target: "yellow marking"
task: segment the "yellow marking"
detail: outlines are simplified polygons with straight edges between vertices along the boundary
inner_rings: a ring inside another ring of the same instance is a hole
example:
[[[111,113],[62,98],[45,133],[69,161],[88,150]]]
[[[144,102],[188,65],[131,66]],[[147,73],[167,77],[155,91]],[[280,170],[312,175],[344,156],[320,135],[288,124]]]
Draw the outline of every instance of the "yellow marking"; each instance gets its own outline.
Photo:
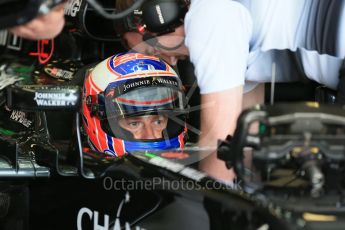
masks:
[[[309,213],[307,212],[303,214],[303,219],[307,221],[323,222],[327,222],[336,221],[337,219],[337,217],[333,215],[327,215],[321,214]]]

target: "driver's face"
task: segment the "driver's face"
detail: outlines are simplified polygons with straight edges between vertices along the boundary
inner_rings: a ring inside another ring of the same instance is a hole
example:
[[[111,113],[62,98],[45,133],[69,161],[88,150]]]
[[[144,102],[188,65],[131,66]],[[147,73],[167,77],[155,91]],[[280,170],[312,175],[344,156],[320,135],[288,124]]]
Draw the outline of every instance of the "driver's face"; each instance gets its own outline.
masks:
[[[141,116],[125,118],[119,120],[119,125],[124,129],[132,133],[135,139],[159,139],[163,137],[162,132],[167,126],[168,119],[167,116],[159,115],[148,115],[146,116]]]

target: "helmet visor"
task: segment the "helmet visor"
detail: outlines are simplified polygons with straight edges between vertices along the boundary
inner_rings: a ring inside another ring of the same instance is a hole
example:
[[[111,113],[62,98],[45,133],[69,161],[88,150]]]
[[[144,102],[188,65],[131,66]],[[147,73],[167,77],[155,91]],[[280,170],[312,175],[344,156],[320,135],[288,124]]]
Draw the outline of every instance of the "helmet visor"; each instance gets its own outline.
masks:
[[[111,132],[115,136],[119,136],[118,132],[119,128],[119,121],[123,118],[152,115],[163,115],[169,118],[169,119],[174,118],[179,115],[187,113],[186,106],[186,100],[184,94],[181,89],[182,88],[181,83],[178,78],[169,76],[159,76],[155,77],[144,77],[132,79],[126,79],[111,83],[104,92],[106,118]]]
[[[162,131],[165,130],[166,126],[162,128],[162,122],[160,118],[164,117],[168,119],[176,120],[179,115],[187,114],[186,105],[186,100],[184,94],[181,89],[182,88],[181,83],[178,78],[170,76],[153,76],[148,77],[143,77],[132,79],[129,78],[111,83],[104,92],[106,120],[108,128],[105,129],[113,136],[122,138],[126,140],[132,140],[134,132],[130,132],[130,129],[124,129],[120,127],[120,122],[123,118],[130,119],[137,119],[141,116],[156,115],[157,119],[154,119],[153,126],[150,126],[152,131],[154,128],[161,129],[160,134],[154,135],[155,136],[163,136]],[[149,130],[140,130],[138,137],[139,136]],[[152,135],[150,138],[146,137],[136,138],[133,139],[152,139]],[[181,125],[185,124],[181,119]],[[157,138],[161,139],[162,137]]]

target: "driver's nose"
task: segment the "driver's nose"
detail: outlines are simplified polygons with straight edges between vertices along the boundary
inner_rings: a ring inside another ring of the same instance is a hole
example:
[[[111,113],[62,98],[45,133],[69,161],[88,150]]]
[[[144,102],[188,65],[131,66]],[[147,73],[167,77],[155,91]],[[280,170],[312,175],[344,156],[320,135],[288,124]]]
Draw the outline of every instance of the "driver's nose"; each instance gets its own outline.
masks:
[[[152,127],[148,126],[146,126],[142,131],[140,135],[140,138],[138,139],[159,139],[160,137],[160,136]]]

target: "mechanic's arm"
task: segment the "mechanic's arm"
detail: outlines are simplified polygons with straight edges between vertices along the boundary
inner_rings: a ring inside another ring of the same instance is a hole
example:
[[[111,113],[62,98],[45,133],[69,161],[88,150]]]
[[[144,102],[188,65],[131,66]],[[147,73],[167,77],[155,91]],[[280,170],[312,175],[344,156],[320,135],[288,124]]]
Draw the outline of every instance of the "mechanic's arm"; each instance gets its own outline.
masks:
[[[195,11],[190,11],[185,20],[186,37],[185,42],[190,54],[190,59],[194,65],[199,87],[201,95],[201,135],[199,141],[201,147],[209,146],[216,147],[218,139],[223,139],[229,134],[233,134],[238,116],[242,109],[243,85],[245,81],[245,77],[248,61],[252,31],[252,21],[251,16],[246,8],[238,2],[222,0],[223,1],[203,1],[203,4],[197,5]],[[200,169],[206,172],[211,176],[229,183],[234,177],[233,171],[226,169],[225,162],[217,159],[216,153],[214,153],[200,162]]]
[[[238,116],[242,110],[251,107],[255,105],[264,103],[264,84],[259,84],[256,88],[245,94],[243,94],[242,86],[220,92],[201,95],[202,105],[206,106],[201,111],[201,136],[199,142],[200,146],[216,146],[218,139],[224,139],[229,134],[233,134],[235,130]],[[214,153],[200,162],[200,169],[206,172],[210,175],[223,181],[230,181],[234,179],[235,175],[233,170],[228,170],[225,165],[224,161],[217,159],[216,153]],[[245,152],[245,161],[249,161],[251,152]],[[256,131],[255,125],[253,128],[254,132]]]
[[[23,25],[13,27],[8,30],[18,36],[28,39],[32,40],[49,39],[53,38],[58,35],[61,31],[64,25],[64,3],[62,3],[52,9],[48,14],[42,15],[34,19]]]
[[[216,147],[218,139],[224,139],[229,134],[233,134],[238,116],[242,109],[243,86],[238,87],[219,92],[201,95],[201,102],[204,107],[201,111],[201,134],[199,144],[201,147],[210,146]],[[233,170],[226,169],[225,162],[217,159],[217,153],[212,153],[211,155],[200,162],[200,169],[206,172],[211,176],[221,180],[230,182],[235,176]]]

